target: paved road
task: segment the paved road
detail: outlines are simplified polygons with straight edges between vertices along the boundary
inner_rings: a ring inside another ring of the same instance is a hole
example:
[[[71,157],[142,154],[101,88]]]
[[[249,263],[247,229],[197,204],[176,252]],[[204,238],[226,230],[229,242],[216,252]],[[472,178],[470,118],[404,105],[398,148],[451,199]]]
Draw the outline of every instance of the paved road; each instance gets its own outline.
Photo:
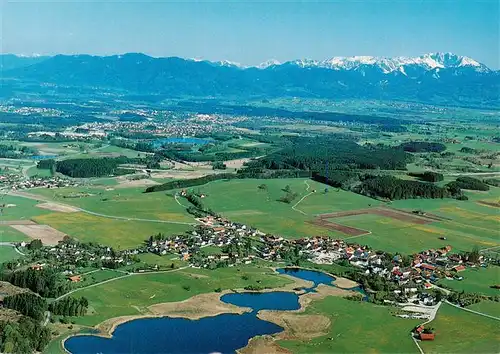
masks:
[[[432,310],[430,313],[430,318],[426,321],[420,324],[420,326],[423,326],[431,322],[435,319],[437,313],[442,303],[442,301],[440,302],[432,308]],[[418,348],[421,354],[425,354],[422,348],[420,347],[419,342],[413,335],[411,332],[410,335],[412,339]]]
[[[170,220],[148,219],[130,217],[118,216],[109,215],[95,212],[56,201],[50,199],[42,196],[35,195],[25,192],[12,191],[8,193],[8,194],[29,199],[54,203],[73,208],[79,211],[87,214],[110,219],[130,221],[150,222],[159,223],[173,224],[192,225],[197,225],[197,223],[189,222],[183,222]]]

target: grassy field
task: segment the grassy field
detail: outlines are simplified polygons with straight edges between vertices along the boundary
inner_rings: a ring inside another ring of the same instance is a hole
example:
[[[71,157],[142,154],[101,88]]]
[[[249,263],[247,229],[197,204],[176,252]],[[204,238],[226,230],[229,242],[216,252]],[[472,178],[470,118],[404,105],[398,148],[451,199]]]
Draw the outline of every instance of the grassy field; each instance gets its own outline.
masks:
[[[228,289],[245,287],[250,284],[273,287],[282,286],[289,283],[289,280],[278,275],[268,268],[263,268],[255,266],[247,266],[238,268],[223,268],[212,271],[191,269],[155,274],[145,274],[131,276],[98,286],[76,292],[74,296],[84,296],[89,300],[90,306],[89,315],[79,318],[75,318],[76,323],[93,326],[109,318],[125,315],[141,314],[146,311],[146,307],[156,303],[180,301],[201,293],[213,292],[216,288]]]
[[[4,225],[0,225],[0,242],[18,242],[30,240],[30,238],[24,234],[9,226]]]
[[[467,312],[444,303],[440,308],[435,319],[430,325],[435,328],[436,338],[434,341],[422,342],[421,347],[425,353],[498,353],[500,340],[500,328],[498,321]]]
[[[183,233],[192,226],[186,225],[135,221],[119,220],[95,216],[83,213],[53,213],[32,218],[37,222],[41,224],[46,224],[77,239],[82,242],[95,242],[120,249],[126,249],[136,247],[140,245],[150,236],[157,233],[172,234]]]
[[[365,197],[349,192],[328,188],[328,192],[324,194],[325,185],[305,179],[280,179],[262,180],[247,179],[243,180],[217,181],[203,186],[192,188],[207,195],[203,203],[232,220],[252,225],[264,232],[273,233],[293,238],[317,235],[329,235],[342,238],[343,234],[305,223],[314,219],[314,215],[339,210],[345,210],[361,208],[376,204],[377,202]],[[277,200],[286,194],[283,190],[288,184],[292,191],[299,195],[290,205]],[[308,215],[292,209],[292,206],[314,190],[318,190],[301,202],[295,207]],[[261,190],[257,187],[262,184],[267,184],[267,190]]]
[[[482,313],[486,314],[500,318],[500,304],[499,302],[489,301],[485,301],[487,300],[468,306],[467,305],[467,309],[473,310]]]
[[[0,199],[0,204],[10,204],[15,206],[5,208],[4,207],[0,216],[0,221],[4,220],[28,220],[34,216],[43,215],[50,213],[50,211],[36,207],[37,201],[24,198],[7,195],[2,195]]]
[[[457,291],[461,291],[479,293],[487,295],[500,295],[500,290],[491,288],[490,286],[500,284],[500,267],[491,265],[487,268],[469,268],[459,274],[464,278],[460,281],[443,279],[439,282]],[[500,304],[498,304],[499,308]]]
[[[391,315],[390,308],[371,304],[351,301],[337,297],[328,297],[311,304],[306,310],[306,314],[322,314],[328,316],[332,323],[327,336],[317,338],[307,341],[279,341],[279,345],[296,353],[418,353],[418,349],[409,336],[409,331],[418,324],[418,320],[406,320]]]
[[[92,187],[80,187],[76,188],[63,188],[55,190],[43,189],[34,189],[29,192],[45,196],[55,201],[76,206],[91,211],[107,215],[148,219],[154,219],[187,222],[194,222],[193,218],[186,212],[185,208],[181,206],[175,201],[174,197],[163,192],[143,194],[145,188],[107,189]],[[71,198],[69,197],[77,195],[82,197]]]
[[[52,175],[51,170],[47,169],[39,169],[35,166],[31,167],[27,170],[27,175],[30,177],[35,177],[33,176],[42,177],[51,177]]]
[[[7,246],[1,246],[0,249],[0,264],[9,261],[22,257],[22,255],[21,255],[15,251],[13,247]]]

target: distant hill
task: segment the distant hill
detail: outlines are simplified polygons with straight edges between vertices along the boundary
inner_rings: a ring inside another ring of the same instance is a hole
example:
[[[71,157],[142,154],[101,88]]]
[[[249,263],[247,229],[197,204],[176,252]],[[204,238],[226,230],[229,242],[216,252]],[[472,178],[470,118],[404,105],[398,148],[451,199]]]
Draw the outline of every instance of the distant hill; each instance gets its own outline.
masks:
[[[12,78],[66,86],[114,88],[138,94],[164,94],[176,96],[186,95],[208,97],[232,96],[240,98],[255,97],[282,97],[286,96],[327,98],[394,99],[457,105],[491,107],[499,105],[500,74],[473,59],[448,53],[434,53],[415,58],[383,58],[367,57],[333,58],[323,61],[299,60],[282,63],[271,61],[255,67],[243,67],[227,61],[216,62],[189,60],[175,57],[155,58],[142,54],[130,53],[105,57],[85,55],[60,55],[33,62],[23,60],[35,58],[18,58],[19,61],[3,58],[3,74],[5,78]]]
[[[7,71],[13,69],[20,68],[39,63],[49,58],[50,57],[38,56],[29,57],[25,56],[18,56],[11,54],[0,54],[0,71]]]

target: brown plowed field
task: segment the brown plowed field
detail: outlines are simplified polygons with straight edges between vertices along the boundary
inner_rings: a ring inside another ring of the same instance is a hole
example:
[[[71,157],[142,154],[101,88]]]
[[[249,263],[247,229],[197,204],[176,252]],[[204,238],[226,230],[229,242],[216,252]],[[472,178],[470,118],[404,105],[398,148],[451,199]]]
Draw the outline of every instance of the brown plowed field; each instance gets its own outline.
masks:
[[[318,218],[313,221],[310,221],[309,223],[332,230],[341,232],[347,235],[352,236],[359,236],[365,234],[369,234],[370,232],[365,230],[343,225],[337,223],[331,222],[325,219]]]
[[[351,216],[368,214],[372,214],[390,218],[401,221],[416,224],[426,224],[442,220],[439,216],[431,214],[420,215],[416,215],[406,211],[384,208],[370,208],[366,209],[361,209],[324,214],[319,215],[315,220],[309,223],[344,233],[350,236],[357,236],[370,233],[370,231],[360,229],[331,222],[329,219]]]

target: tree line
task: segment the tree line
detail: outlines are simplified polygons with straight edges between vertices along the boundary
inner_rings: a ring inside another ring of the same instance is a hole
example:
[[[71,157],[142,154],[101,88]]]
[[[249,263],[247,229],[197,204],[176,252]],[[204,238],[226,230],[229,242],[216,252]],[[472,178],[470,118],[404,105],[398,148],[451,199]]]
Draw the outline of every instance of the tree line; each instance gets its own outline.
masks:
[[[412,142],[408,142],[400,144],[399,147],[403,149],[405,151],[414,153],[427,152],[441,152],[447,149],[445,145],[441,143],[432,142],[414,141],[410,141]]]
[[[472,177],[464,176],[456,179],[456,181],[451,182],[447,184],[447,186],[456,188],[472,190],[484,191],[488,191],[490,189],[488,185],[482,181]]]
[[[53,298],[57,297],[68,291],[68,283],[62,279],[58,272],[52,269],[46,269],[36,270],[29,268],[24,270],[19,270],[11,272],[5,270],[2,274],[2,280],[9,282],[14,285],[24,288],[28,288],[34,292],[39,294],[44,297]]]
[[[399,179],[393,176],[368,176],[360,185],[356,187],[356,192],[372,197],[379,197],[393,200],[419,198],[426,198],[433,199],[438,198],[455,197],[460,195],[461,191],[451,190],[445,187],[446,188],[439,187],[433,184],[416,181],[406,180]]]
[[[54,302],[49,305],[49,311],[56,315],[69,316],[82,316],[86,314],[88,309],[89,302],[85,297],[77,298],[68,296],[58,301]]]
[[[418,178],[423,181],[430,182],[438,182],[443,180],[444,178],[443,174],[435,172],[430,171],[426,171],[424,172],[409,172],[408,175],[414,177]]]
[[[130,158],[123,156],[112,158],[108,157],[100,158],[91,158],[71,159],[56,161],[52,159],[42,160],[38,162],[37,167],[40,169],[51,169],[73,178],[78,178],[101,177],[113,175],[121,175],[130,173],[131,171],[119,168],[119,166],[123,164],[137,164],[146,165],[146,168],[160,168],[159,161],[161,159],[156,156],[152,156],[145,158]]]

